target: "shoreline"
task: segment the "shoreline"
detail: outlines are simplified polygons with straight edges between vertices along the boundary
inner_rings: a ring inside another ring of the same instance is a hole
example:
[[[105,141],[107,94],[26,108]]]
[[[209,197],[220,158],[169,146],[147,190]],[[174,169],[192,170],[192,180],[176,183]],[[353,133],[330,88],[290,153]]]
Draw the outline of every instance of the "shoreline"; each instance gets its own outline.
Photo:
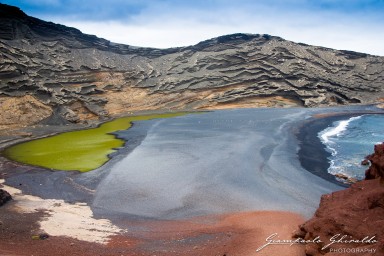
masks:
[[[212,255],[240,255],[249,256],[280,255],[291,256],[304,255],[303,249],[291,252],[284,246],[270,247],[271,251],[267,250],[255,253],[256,249],[261,246],[268,235],[283,230],[281,239],[290,239],[297,226],[305,221],[306,217],[292,211],[266,210],[260,210],[250,211],[246,209],[242,211],[237,211],[221,214],[207,214],[200,216],[169,220],[156,220],[156,218],[137,218],[126,215],[113,215],[117,218],[111,218],[113,214],[106,215],[111,222],[121,228],[132,227],[127,233],[111,236],[111,240],[105,245],[77,240],[59,235],[50,237],[45,241],[33,241],[27,229],[21,232],[23,237],[19,237],[17,230],[27,227],[35,227],[46,217],[47,211],[30,213],[15,213],[11,216],[0,215],[5,225],[0,226],[0,234],[5,242],[0,248],[0,253],[6,253],[10,255],[19,253],[24,254],[34,252],[40,255],[145,255]],[[105,165],[91,172],[86,173],[68,172],[59,172],[15,163],[8,160],[0,159],[0,178],[7,178],[6,184],[24,190],[20,195],[29,194],[44,198],[63,199],[67,203],[74,205],[78,202],[86,203],[93,211],[93,219],[99,219],[104,217],[96,212],[91,203],[95,197],[95,189],[110,171],[111,166],[130,153],[134,149],[119,151]],[[344,108],[320,117],[316,113],[325,113],[327,109],[317,111],[307,111],[312,117],[304,121],[302,113],[299,122],[294,125],[299,134],[287,130],[283,134],[292,133],[292,137],[297,139],[299,143],[304,143],[307,150],[313,153],[306,156],[297,151],[297,157],[310,166],[318,157],[313,158],[313,154],[325,158],[325,147],[317,137],[320,128],[325,127],[334,121],[347,117],[363,114],[373,114],[369,112],[347,113]],[[143,124],[132,126],[128,131],[125,138],[126,142],[133,139],[141,142],[139,135],[148,131],[151,121],[147,121],[148,127]],[[269,147],[265,147],[262,170],[266,170],[265,175],[271,172],[269,164],[279,164],[269,161],[273,150],[269,152]],[[16,224],[15,229],[9,228],[1,232],[1,228],[15,223],[23,216],[23,226]],[[20,251],[11,251],[13,244],[19,240],[25,247]],[[12,213],[11,208],[19,202],[14,201],[4,206],[4,213]],[[317,162],[319,170],[325,167],[324,163]],[[42,188],[41,184],[52,184],[48,187]],[[319,144],[311,143],[316,137]],[[310,187],[304,186],[304,191]],[[9,173],[13,169],[16,173]],[[311,171],[303,167],[307,172]],[[8,173],[4,177],[4,171]],[[290,224],[286,225],[287,220]]]
[[[330,165],[328,158],[332,155],[326,149],[326,145],[323,144],[318,136],[318,133],[330,126],[334,122],[343,119],[343,117],[349,117],[349,115],[338,115],[336,116],[318,117],[314,117],[302,124],[296,136],[299,142],[299,147],[298,156],[300,163],[303,168],[309,172],[326,180],[336,184],[345,187],[349,186],[336,180],[335,176],[327,172]]]
[[[139,255],[143,256],[214,255],[265,256],[273,255],[290,256],[304,256],[304,245],[291,246],[273,245],[268,246],[258,252],[256,250],[266,244],[266,238],[277,232],[281,239],[292,239],[292,234],[305,219],[298,214],[289,212],[275,211],[238,212],[215,215],[208,215],[179,220],[143,220],[121,219],[119,226],[130,226],[128,230],[112,230],[111,234],[103,223],[100,227],[93,224],[103,220],[86,218],[80,213],[80,220],[67,220],[70,225],[66,225],[66,218],[61,218],[49,225],[54,226],[59,225],[72,233],[77,224],[83,227],[81,231],[76,233],[76,238],[62,234],[46,234],[39,224],[53,218],[52,215],[62,214],[62,212],[53,213],[40,209],[34,211],[31,204],[23,205],[24,203],[18,199],[10,202],[3,206],[0,212],[0,218],[2,222],[0,228],[0,254],[12,256],[19,255],[36,255],[41,256],[60,255],[74,255],[89,256],[97,255],[110,256],[121,255],[128,256]],[[74,211],[67,209],[63,214],[74,214]],[[93,238],[92,232],[97,232],[98,239]],[[29,197],[21,194],[15,197]],[[100,228],[106,231],[99,232]]]
[[[124,140],[125,147],[120,148],[109,156],[110,160],[102,166],[88,173],[81,174],[76,171],[56,171],[37,166],[33,166],[20,163],[7,159],[0,155],[0,178],[6,178],[6,184],[22,189],[24,193],[33,194],[45,198],[51,198],[62,199],[62,194],[66,194],[65,200],[72,202],[80,201],[90,203],[93,196],[88,190],[94,190],[103,178],[109,173],[110,167],[134,150],[143,140],[146,136],[150,125],[146,125],[142,122],[135,122],[129,130],[114,133],[116,138]],[[327,109],[319,109],[311,114],[312,117],[308,120],[301,120],[298,126],[295,125],[297,131],[292,135],[297,138],[300,148],[297,154],[301,165],[305,170],[337,185],[347,187],[345,183],[337,182],[333,175],[327,173],[329,165],[327,158],[329,154],[317,136],[318,132],[325,128],[333,122],[340,119],[363,114],[370,114],[379,112],[361,111],[361,107],[359,112],[353,109],[351,114],[342,109],[327,114],[319,114],[315,112],[325,113]],[[63,127],[64,132],[76,130],[93,128],[112,120],[107,120],[102,122],[82,128],[77,126],[67,127]],[[50,132],[31,139],[37,139],[61,133],[56,131],[54,133]],[[51,184],[46,189],[41,190],[41,184]],[[45,127],[45,132],[51,128],[57,129],[59,127],[54,126],[52,127]],[[59,180],[70,180],[64,184]],[[54,193],[55,188],[60,190]],[[23,140],[30,140],[28,137]],[[148,124],[152,121],[146,121]]]
[[[75,171],[86,172],[100,168],[113,157],[109,156],[117,150],[126,146],[127,141],[116,135],[117,132],[127,130],[131,127],[133,122],[161,118],[169,118],[189,114],[189,112],[173,112],[169,113],[144,115],[136,115],[117,118],[104,122],[98,124],[94,127],[86,127],[82,129],[59,133],[54,135],[43,136],[39,138],[35,138],[22,142],[18,141],[9,145],[0,151],[0,155],[15,161],[32,166],[61,171]],[[82,148],[84,144],[87,148]]]
[[[326,147],[316,135],[322,130],[329,126],[335,121],[354,116],[365,114],[376,114],[383,109],[368,110],[362,111],[363,107],[373,107],[371,106],[355,106],[345,109],[330,108],[332,112],[328,113],[326,109],[318,109],[312,112],[310,108],[311,117],[307,120],[301,120],[292,133],[297,140],[299,145],[299,150],[297,154],[301,167],[307,171],[335,184],[344,187],[350,186],[336,180],[334,176],[328,173],[329,163],[327,158],[331,154],[326,151]],[[54,198],[60,198],[59,193],[52,193],[57,180],[66,178],[77,182],[76,178],[80,176],[77,171],[57,171],[44,168],[20,163],[8,159],[0,155],[0,178],[5,178],[16,177],[12,182],[7,178],[6,184],[10,185],[17,186],[25,192],[35,194],[44,197],[44,193]],[[102,166],[90,172],[98,175],[88,175],[95,177],[89,178],[84,174],[86,181],[80,180],[80,185],[91,189],[95,189],[97,185],[108,172],[109,168],[120,159],[132,152],[145,138],[149,128],[142,121],[133,123],[131,128],[126,131],[121,131],[114,133],[115,137],[124,141],[125,146],[117,150],[109,155],[109,161]],[[29,130],[37,130],[38,135],[32,137],[33,140],[49,136],[53,136],[59,133],[97,127],[106,122],[113,120],[107,120],[83,127],[74,125],[61,127],[59,126],[45,126],[33,128]],[[65,199],[71,201],[80,200],[84,202],[90,202],[89,196],[80,189],[78,195],[73,195]],[[46,189],[41,193],[39,193],[39,185],[43,181],[52,180],[51,189]],[[38,179],[29,179],[29,173],[33,174],[40,173]],[[63,189],[66,193],[77,194],[71,192],[73,185]],[[9,145],[2,144],[0,139],[0,150]],[[31,140],[31,138],[22,138],[23,141]],[[21,143],[21,140],[13,143],[4,143],[9,144]],[[42,135],[39,128],[43,128]],[[13,169],[12,172],[6,170]],[[19,187],[19,183],[24,185]]]
[[[0,152],[4,149],[13,145],[33,140],[41,139],[47,137],[54,136],[62,133],[98,128],[103,124],[121,118],[126,118],[138,116],[153,115],[171,114],[181,112],[195,113],[206,112],[211,112],[208,110],[180,109],[182,110],[173,110],[169,111],[165,110],[147,110],[137,111],[133,113],[117,114],[104,119],[96,120],[89,120],[85,123],[69,123],[63,124],[59,122],[45,123],[45,119],[36,124],[30,126],[16,127],[12,127],[8,129],[0,129]],[[54,113],[52,116],[46,119],[54,119]]]
[[[339,121],[362,115],[377,114],[384,114],[382,111],[376,111],[365,111],[349,113],[345,112],[320,114],[315,114],[301,125],[296,133],[300,148],[298,152],[298,157],[301,165],[304,169],[313,174],[333,183],[343,187],[348,187],[351,185],[338,181],[334,175],[327,172],[330,165],[328,157],[332,156],[326,149],[326,145],[323,144],[318,136],[319,133],[337,121]]]
[[[17,189],[5,186],[15,198],[1,208],[0,215],[0,254],[12,256],[21,255],[28,255],[49,256],[53,255],[62,256],[68,255],[91,256],[95,255],[106,256],[122,255],[127,256],[139,255],[144,256],[217,255],[262,256],[276,255],[287,256],[304,256],[304,245],[289,246],[271,245],[258,252],[256,250],[266,244],[266,238],[275,233],[282,239],[292,239],[292,235],[306,219],[297,213],[282,211],[267,211],[237,212],[222,214],[207,215],[177,220],[167,220],[122,218],[113,221],[96,218],[89,213],[88,206],[80,203],[70,204],[57,200],[43,200],[35,196],[26,195]]]
[[[150,131],[143,144],[123,160],[119,162],[99,186],[93,205],[97,215],[116,217],[127,215],[136,216],[141,215],[148,218],[163,218],[176,219],[203,214],[229,212],[241,210],[285,210],[302,214],[308,218],[314,213],[321,195],[341,188],[303,170],[297,158],[295,137],[292,131],[304,121],[306,116],[317,112],[303,108],[293,109],[256,109],[226,110],[180,121],[180,124],[167,119]],[[173,186],[181,190],[177,196],[168,186],[177,180]],[[185,128],[193,137],[173,136],[169,134],[183,135]],[[207,152],[220,152],[219,156],[211,158]],[[226,194],[226,201],[218,200],[216,200]],[[307,189],[311,189],[311,193],[304,193]],[[256,197],[257,193],[265,196]],[[123,206],[116,205],[115,200]],[[165,202],[159,205],[156,201]],[[184,166],[179,170],[176,166]],[[198,184],[198,188],[190,184]],[[177,151],[181,147],[186,149]],[[239,171],[233,173],[234,168]],[[115,189],[109,191],[110,186]],[[203,132],[204,136],[197,135]],[[271,121],[271,113],[274,117]],[[147,198],[144,202],[141,198]]]

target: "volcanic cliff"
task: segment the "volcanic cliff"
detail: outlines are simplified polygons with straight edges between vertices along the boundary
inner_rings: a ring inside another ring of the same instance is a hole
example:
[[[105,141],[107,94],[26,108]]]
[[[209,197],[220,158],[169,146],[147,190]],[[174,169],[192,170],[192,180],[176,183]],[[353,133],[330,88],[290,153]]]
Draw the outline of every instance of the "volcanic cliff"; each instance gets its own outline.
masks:
[[[78,122],[141,110],[205,109],[237,107],[275,106],[279,107],[296,106],[314,106],[376,102],[384,98],[384,57],[375,56],[348,51],[341,51],[291,42],[275,36],[254,34],[239,34],[227,35],[201,42],[194,46],[165,49],[142,48],[113,43],[95,36],[83,34],[79,30],[30,17],[16,7],[0,4],[0,129],[37,123],[54,114],[65,121]]]
[[[356,253],[356,255],[384,255],[384,152],[384,143],[375,145],[373,154],[366,157],[370,161],[370,166],[366,173],[366,180],[355,183],[347,189],[322,196],[320,205],[313,218],[302,225],[296,235],[308,241],[312,240],[319,236],[323,243],[308,243],[306,246],[306,254],[309,256],[332,255],[351,255]],[[325,246],[330,243],[336,235],[335,243],[328,247]],[[340,240],[344,235],[344,239]]]

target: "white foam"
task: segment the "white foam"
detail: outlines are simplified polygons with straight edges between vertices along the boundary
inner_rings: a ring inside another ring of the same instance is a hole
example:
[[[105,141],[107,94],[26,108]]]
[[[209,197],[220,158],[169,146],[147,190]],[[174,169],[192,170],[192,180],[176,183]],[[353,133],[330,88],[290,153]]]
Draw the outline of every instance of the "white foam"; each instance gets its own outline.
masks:
[[[347,128],[352,121],[356,120],[361,118],[363,116],[356,116],[358,117],[353,117],[347,120],[339,121],[337,126],[333,127],[330,127],[319,133],[319,135],[323,143],[327,144],[332,142],[331,138],[340,136]]]

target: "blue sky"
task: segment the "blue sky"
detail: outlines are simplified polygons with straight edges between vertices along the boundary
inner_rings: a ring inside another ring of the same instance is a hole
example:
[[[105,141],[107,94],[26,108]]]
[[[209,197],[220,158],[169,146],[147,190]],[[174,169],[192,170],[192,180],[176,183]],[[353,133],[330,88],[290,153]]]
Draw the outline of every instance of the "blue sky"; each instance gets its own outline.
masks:
[[[88,34],[94,34],[112,41],[132,45],[162,48],[191,45],[210,38],[231,33],[264,33],[282,37],[288,40],[338,49],[343,49],[369,53],[384,56],[384,0],[235,0],[195,0],[191,1],[171,0],[60,0],[0,0],[0,2],[17,6],[28,14],[42,19],[75,27]]]

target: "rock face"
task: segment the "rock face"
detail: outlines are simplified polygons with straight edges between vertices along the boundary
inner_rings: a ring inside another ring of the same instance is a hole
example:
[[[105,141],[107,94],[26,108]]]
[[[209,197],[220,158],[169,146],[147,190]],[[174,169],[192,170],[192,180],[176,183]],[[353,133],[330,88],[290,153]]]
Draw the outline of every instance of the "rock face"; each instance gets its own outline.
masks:
[[[366,157],[366,159],[370,162],[371,166],[367,170],[365,174],[366,179],[374,179],[379,178],[381,179],[381,183],[383,183],[384,179],[384,144],[378,144],[374,146],[374,153]]]
[[[0,124],[0,129],[5,128],[9,128],[16,127],[22,125],[27,125],[31,123],[36,123],[48,117],[52,114],[52,110],[50,106],[42,103],[30,95],[25,95],[20,97],[0,97],[0,103],[1,107],[0,116],[1,123]]]
[[[290,42],[274,36],[254,34],[234,34],[211,39],[189,47],[164,49],[143,48],[117,44],[90,35],[86,35],[75,29],[44,21],[28,16],[16,7],[0,4],[0,100],[4,101],[4,97],[21,97],[29,95],[71,122],[80,122],[87,119],[96,119],[105,116],[139,110],[158,109],[185,109],[272,106],[314,106],[376,102],[384,97],[383,87],[384,57],[373,56],[349,51],[342,51]],[[0,105],[0,112],[7,111]],[[39,118],[30,121],[36,122]],[[60,106],[60,111],[55,110]]]
[[[300,226],[300,231],[295,235],[309,241],[319,236],[324,243],[308,243],[306,246],[306,254],[311,256],[318,255],[350,255],[359,248],[359,255],[384,255],[384,186],[380,180],[383,179],[384,163],[384,144],[375,145],[375,153],[367,157],[371,161],[371,165],[367,171],[367,179],[356,183],[347,189],[322,196],[319,208],[312,219]],[[327,248],[322,250],[325,245],[330,243],[332,237],[340,233],[339,238],[346,236],[342,241],[361,240],[368,237],[365,241],[372,240],[377,242],[371,242],[335,243]]]

